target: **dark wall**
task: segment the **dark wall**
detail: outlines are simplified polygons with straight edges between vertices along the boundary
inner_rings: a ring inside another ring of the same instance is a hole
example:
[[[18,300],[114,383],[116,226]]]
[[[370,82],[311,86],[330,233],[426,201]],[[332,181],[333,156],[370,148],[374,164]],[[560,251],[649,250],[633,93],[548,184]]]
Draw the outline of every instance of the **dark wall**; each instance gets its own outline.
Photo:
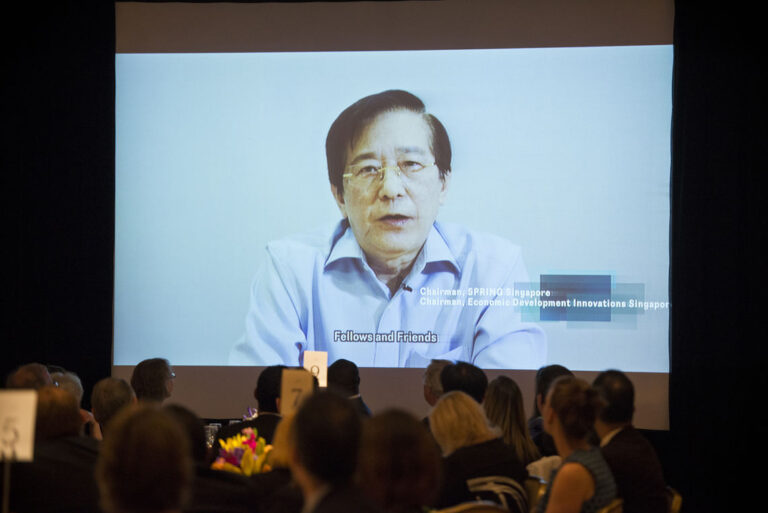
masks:
[[[757,43],[756,14],[735,5],[726,12],[694,2],[676,2],[674,81],[671,243],[671,320],[670,433],[657,437],[669,481],[684,494],[684,511],[729,511],[730,486],[757,472],[747,470],[746,462],[756,458],[755,448],[765,430],[752,413],[765,386],[763,334],[756,330],[760,303],[757,287],[765,281],[759,249],[767,228],[759,203],[758,171],[765,169],[762,109],[766,90]],[[4,353],[0,366],[3,375],[20,363],[36,361],[61,365],[79,372],[87,388],[110,372],[111,355],[114,200],[114,6],[106,1],[37,4],[5,11],[6,25],[17,35],[4,46],[9,49],[2,81],[8,122],[4,125],[3,186],[6,265],[4,269],[2,341]]]
[[[5,352],[0,369],[3,377],[16,365],[34,360],[75,370],[87,386],[109,374],[111,362],[112,281],[114,222],[114,4],[106,1],[77,2],[67,1],[49,3],[21,2],[22,6],[4,8],[4,17],[10,52],[10,66],[4,67],[2,82],[8,88],[2,99],[10,116],[6,128],[3,174],[5,204],[3,221],[8,237],[3,250],[7,256],[4,270],[2,342]]]

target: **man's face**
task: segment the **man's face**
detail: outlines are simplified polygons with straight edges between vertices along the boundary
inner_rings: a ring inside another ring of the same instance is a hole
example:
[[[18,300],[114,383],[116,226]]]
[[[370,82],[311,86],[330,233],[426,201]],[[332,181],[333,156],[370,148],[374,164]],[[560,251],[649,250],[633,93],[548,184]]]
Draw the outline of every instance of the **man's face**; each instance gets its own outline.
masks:
[[[367,181],[349,177],[345,178],[343,194],[331,187],[342,214],[348,219],[357,241],[369,259],[379,263],[405,258],[415,258],[425,241],[447,192],[448,176],[441,180],[430,148],[431,136],[429,127],[421,115],[407,110],[382,113],[365,128],[356,144],[347,155],[347,171],[350,167],[371,166],[375,168],[388,167],[383,175]],[[409,177],[397,173],[397,165],[408,166],[413,161],[429,166]]]

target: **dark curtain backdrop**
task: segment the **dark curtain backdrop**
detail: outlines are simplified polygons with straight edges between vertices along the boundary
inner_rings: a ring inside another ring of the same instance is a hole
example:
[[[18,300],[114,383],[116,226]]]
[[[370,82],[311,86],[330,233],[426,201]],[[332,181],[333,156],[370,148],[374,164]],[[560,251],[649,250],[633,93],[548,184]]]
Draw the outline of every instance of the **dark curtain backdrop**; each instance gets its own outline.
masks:
[[[4,111],[11,114],[6,118],[3,156],[4,208],[3,223],[8,235],[2,251],[7,255],[4,269],[2,342],[3,346],[2,377],[19,364],[34,361],[59,365],[77,372],[88,388],[110,372],[112,329],[112,286],[114,213],[114,4],[107,1],[69,1],[53,2],[15,2],[3,6],[6,59],[11,62],[2,71]]]
[[[764,471],[758,447],[767,430],[760,416],[766,383],[764,333],[756,328],[761,303],[757,285],[765,282],[761,254],[766,225],[759,203],[758,166],[764,170],[765,134],[763,113],[764,61],[757,46],[757,14],[744,9],[744,3],[709,7],[703,2],[676,2],[672,148],[671,285],[672,310],[670,399],[671,432],[651,435],[662,453],[668,482],[683,492],[685,511],[734,511],[726,502],[741,494],[730,487]],[[80,373],[88,392],[95,381],[109,374],[111,361],[114,204],[114,6],[108,1],[65,1],[4,8],[6,49],[3,76],[4,132],[3,173],[4,271],[1,376],[22,362],[36,361],[61,365]],[[748,469],[750,461],[758,461],[759,471]]]
[[[762,267],[766,229],[765,203],[756,179],[765,169],[765,66],[757,14],[748,2],[724,3],[676,1],[674,85],[673,90],[671,256],[671,333],[670,406],[672,474],[685,497],[684,511],[739,511],[738,505],[765,510],[765,500],[759,488],[752,488],[765,473],[760,445],[768,431],[761,417],[767,386],[764,323],[759,323],[765,272]],[[755,461],[757,469],[747,462]]]

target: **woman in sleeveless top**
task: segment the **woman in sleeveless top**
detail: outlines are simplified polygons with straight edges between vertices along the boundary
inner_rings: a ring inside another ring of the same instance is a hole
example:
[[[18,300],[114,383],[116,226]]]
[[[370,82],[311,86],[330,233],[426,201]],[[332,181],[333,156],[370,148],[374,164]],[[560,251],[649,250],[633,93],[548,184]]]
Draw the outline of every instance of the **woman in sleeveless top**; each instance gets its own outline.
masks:
[[[585,381],[570,376],[560,378],[551,386],[542,412],[544,429],[553,437],[558,453],[564,460],[559,470],[553,471],[545,495],[539,503],[537,509],[538,513],[592,513],[609,504],[616,496],[616,487],[610,470],[599,449],[590,445],[588,438],[593,426],[600,403],[597,392]]]

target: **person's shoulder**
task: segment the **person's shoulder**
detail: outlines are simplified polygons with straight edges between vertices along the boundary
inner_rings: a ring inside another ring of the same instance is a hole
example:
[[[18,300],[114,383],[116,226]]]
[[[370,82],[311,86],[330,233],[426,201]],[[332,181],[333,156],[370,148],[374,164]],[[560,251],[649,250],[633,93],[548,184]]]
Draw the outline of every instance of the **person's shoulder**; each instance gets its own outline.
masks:
[[[100,445],[99,441],[91,437],[83,435],[74,435],[38,442],[35,447],[35,451],[41,455],[65,455],[95,460],[99,452]]]
[[[624,429],[615,435],[605,446],[601,447],[602,454],[606,461],[612,469],[626,469],[633,472],[643,469],[649,469],[656,473],[661,473],[661,465],[655,449],[648,439],[637,429],[630,427]]]
[[[460,264],[472,259],[480,263],[488,263],[503,262],[507,264],[512,264],[520,258],[521,250],[519,246],[504,238],[494,234],[470,229],[462,225],[453,223],[435,222],[435,228],[457,259]]]
[[[580,462],[572,461],[565,461],[559,468],[552,486],[561,490],[578,491],[585,494],[586,499],[594,490],[594,478],[589,469]]]
[[[637,448],[644,452],[647,450],[653,450],[653,447],[649,441],[642,435],[640,431],[631,426],[628,426],[620,431],[615,435],[611,439],[602,449],[603,453],[609,453],[614,450],[625,450],[629,448]]]

